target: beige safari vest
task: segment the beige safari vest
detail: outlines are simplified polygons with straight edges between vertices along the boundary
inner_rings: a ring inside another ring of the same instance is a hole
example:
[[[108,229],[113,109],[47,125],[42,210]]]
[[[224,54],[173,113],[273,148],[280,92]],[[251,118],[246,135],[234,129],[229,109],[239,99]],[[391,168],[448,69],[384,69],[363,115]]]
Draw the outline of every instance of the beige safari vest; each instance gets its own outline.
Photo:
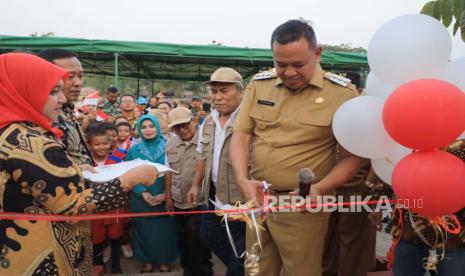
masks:
[[[252,135],[255,139],[253,146],[253,163],[251,173],[255,180],[265,180],[270,183],[275,190],[291,190],[298,187],[298,171],[302,168],[312,168],[316,176],[314,183],[325,177],[336,164],[337,142],[334,136],[331,125],[333,116],[338,107],[346,101],[358,95],[354,86],[350,84],[350,80],[344,79],[339,76],[323,71],[318,63],[312,78],[307,86],[296,92],[290,91],[277,76],[274,72],[270,71],[256,75],[247,87],[241,104],[241,108],[233,125],[235,131]]]
[[[238,201],[243,201],[242,197],[238,189],[233,169],[229,160],[229,150],[233,129],[230,125],[226,130],[225,141],[221,150],[218,169],[218,173],[216,187],[216,195],[221,202],[234,204]],[[208,200],[211,182],[211,172],[215,139],[215,123],[211,116],[208,116],[205,121],[203,127],[203,134],[200,141],[203,149],[202,157],[206,159],[205,175],[203,184],[204,190],[203,190],[205,198]]]
[[[174,136],[168,140],[167,147],[167,159],[170,167],[180,173],[178,174],[172,174],[171,192],[175,207],[181,209],[187,209],[191,208],[186,199],[195,175],[195,163],[197,155],[198,133],[197,131],[192,141],[187,144],[183,141],[178,136]],[[202,193],[198,194],[197,202],[205,202],[205,199]]]

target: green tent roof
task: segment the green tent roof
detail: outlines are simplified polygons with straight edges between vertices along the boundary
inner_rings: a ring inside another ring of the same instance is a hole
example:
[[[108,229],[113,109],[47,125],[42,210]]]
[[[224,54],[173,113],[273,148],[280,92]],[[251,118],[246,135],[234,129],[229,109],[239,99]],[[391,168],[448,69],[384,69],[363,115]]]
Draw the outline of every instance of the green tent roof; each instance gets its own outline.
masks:
[[[74,38],[0,36],[0,53],[18,50],[37,52],[46,48],[64,48],[77,53],[87,73],[94,74],[115,75],[115,56],[119,57],[117,69],[120,76],[149,79],[194,80],[202,81],[207,80],[212,72],[220,66],[233,67],[245,77],[249,77],[253,74],[262,70],[273,66],[272,55],[269,49],[231,47],[214,45],[187,45],[163,43],[93,40]],[[366,71],[368,67],[366,53],[324,52],[322,57],[321,64],[326,70],[339,71]]]

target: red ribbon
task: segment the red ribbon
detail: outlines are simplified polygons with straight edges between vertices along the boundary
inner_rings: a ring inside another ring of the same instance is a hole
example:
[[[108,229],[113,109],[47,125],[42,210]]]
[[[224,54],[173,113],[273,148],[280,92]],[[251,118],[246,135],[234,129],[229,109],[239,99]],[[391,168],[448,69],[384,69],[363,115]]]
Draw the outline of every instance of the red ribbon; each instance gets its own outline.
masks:
[[[158,216],[175,215],[183,215],[204,214],[215,213],[215,210],[196,210],[194,211],[159,212],[147,212],[112,214],[96,214],[70,215],[44,214],[23,213],[11,212],[0,212],[0,219],[11,220],[25,220],[48,221],[84,221],[105,219],[128,218]],[[272,210],[289,209],[299,209],[314,208],[328,206],[335,206],[368,205],[375,205],[379,203],[378,199],[373,201],[351,202],[328,203],[322,204],[313,203],[305,205],[297,206],[285,205],[287,206],[275,206],[269,207],[236,209],[220,210],[224,213],[231,214],[256,211],[267,212]],[[389,201],[382,201],[384,202],[395,203],[397,200],[391,200]]]

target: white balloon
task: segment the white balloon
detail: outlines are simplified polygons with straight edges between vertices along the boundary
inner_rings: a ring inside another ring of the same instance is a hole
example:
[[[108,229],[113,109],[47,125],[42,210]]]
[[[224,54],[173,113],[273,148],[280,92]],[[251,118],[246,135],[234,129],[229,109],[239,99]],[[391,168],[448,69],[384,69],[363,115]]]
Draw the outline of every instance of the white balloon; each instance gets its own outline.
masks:
[[[332,128],[335,136],[339,143],[346,149],[356,155],[367,158],[380,158],[386,155],[395,148],[396,144],[386,131],[383,124],[382,119],[383,100],[379,98],[370,96],[360,96],[346,102],[338,108],[334,116]]]
[[[381,81],[379,78],[378,79],[372,71],[368,75],[366,83],[366,91],[367,95],[372,96],[378,97],[383,99],[386,100],[389,95],[395,90],[395,86],[389,83]]]
[[[461,140],[465,139],[465,132],[464,132],[455,140]]]
[[[451,54],[452,46],[451,36],[441,22],[430,16],[419,14],[410,14],[397,17],[389,21],[379,28],[372,37],[368,47],[367,57],[371,69],[378,78],[386,82],[398,85],[414,79],[435,77],[443,68],[448,62]]]
[[[397,163],[403,158],[412,152],[412,149],[407,148],[397,144],[397,147],[385,157],[377,159],[372,159],[371,162],[372,167],[377,176],[387,184],[392,185],[392,174]]]
[[[459,88],[465,93],[465,57],[463,57],[458,59],[454,60],[447,64],[443,71],[440,72],[438,78],[444,80],[453,84]]]

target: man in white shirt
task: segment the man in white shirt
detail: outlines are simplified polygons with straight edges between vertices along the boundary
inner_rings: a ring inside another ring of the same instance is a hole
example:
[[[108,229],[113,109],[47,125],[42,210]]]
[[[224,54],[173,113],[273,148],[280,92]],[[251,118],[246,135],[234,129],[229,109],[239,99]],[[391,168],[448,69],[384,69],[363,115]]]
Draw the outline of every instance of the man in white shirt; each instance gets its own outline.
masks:
[[[229,147],[233,130],[232,125],[236,117],[243,94],[242,78],[239,73],[230,68],[218,68],[211,76],[210,81],[206,81],[215,109],[205,120],[200,128],[199,139],[197,150],[199,155],[196,162],[196,172],[192,186],[187,196],[188,202],[194,206],[198,205],[196,199],[203,182],[203,192],[205,197],[213,201],[218,200],[223,203],[234,204],[238,201],[243,201],[235,180],[234,172],[229,161]],[[227,267],[227,275],[244,275],[243,259],[236,255],[230,245],[224,222],[216,214],[203,214],[200,233],[202,239]],[[235,248],[238,255],[242,254],[245,249],[245,226],[243,222],[235,221],[228,224],[232,236],[235,243]],[[214,206],[209,202],[209,209],[214,211]]]

